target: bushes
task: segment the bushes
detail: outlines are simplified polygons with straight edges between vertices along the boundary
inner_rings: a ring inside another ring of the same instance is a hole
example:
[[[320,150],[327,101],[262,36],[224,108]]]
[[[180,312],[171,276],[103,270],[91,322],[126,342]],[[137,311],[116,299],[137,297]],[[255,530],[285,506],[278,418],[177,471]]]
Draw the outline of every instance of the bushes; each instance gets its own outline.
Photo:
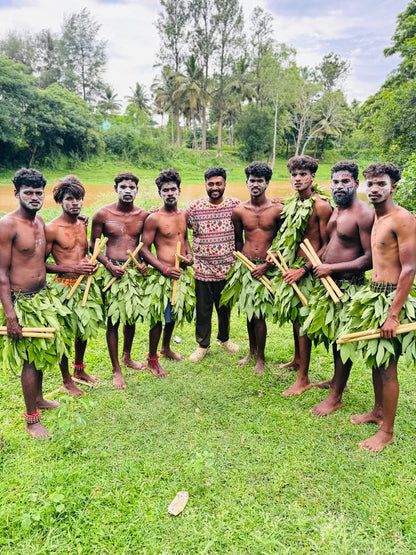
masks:
[[[394,199],[396,203],[413,213],[416,217],[416,196],[415,192],[416,188],[416,153],[413,153],[408,159],[403,171],[401,180],[394,195]]]

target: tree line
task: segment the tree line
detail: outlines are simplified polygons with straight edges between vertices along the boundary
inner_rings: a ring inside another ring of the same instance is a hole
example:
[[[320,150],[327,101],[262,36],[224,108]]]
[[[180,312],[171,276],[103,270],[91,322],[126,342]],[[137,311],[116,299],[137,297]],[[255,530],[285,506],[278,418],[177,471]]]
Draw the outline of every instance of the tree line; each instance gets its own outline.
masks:
[[[349,71],[349,63],[336,53],[329,52],[316,67],[301,67],[296,64],[294,50],[274,39],[272,14],[257,6],[250,15],[246,35],[240,0],[160,0],[160,11],[155,23],[160,37],[160,46],[153,83],[149,92],[137,81],[132,88],[123,113],[117,92],[101,80],[107,62],[106,41],[99,38],[100,25],[87,9],[65,16],[60,33],[47,29],[35,34],[11,31],[0,43],[0,149],[4,163],[13,163],[26,156],[28,165],[37,160],[49,164],[58,155],[82,159],[101,152],[157,164],[175,145],[204,150],[214,147],[219,155],[225,147],[235,149],[246,159],[267,158],[273,166],[276,154],[286,156],[308,152],[321,158],[327,148],[342,148],[346,155],[355,156],[374,147],[387,159],[404,164],[413,149],[416,120],[413,109],[416,42],[416,0],[412,0],[404,12],[398,16],[396,30],[386,54],[400,53],[403,60],[377,94],[361,105],[356,100],[348,104],[341,86]],[[158,113],[161,124],[153,120]]]

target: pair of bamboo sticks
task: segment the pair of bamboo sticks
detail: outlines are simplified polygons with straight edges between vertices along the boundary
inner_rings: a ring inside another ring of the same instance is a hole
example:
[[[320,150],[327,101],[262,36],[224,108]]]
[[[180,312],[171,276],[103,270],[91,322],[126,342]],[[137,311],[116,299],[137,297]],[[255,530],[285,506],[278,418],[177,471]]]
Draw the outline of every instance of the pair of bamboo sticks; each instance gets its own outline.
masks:
[[[22,333],[24,338],[54,338],[55,328],[40,328],[22,327]],[[7,335],[7,326],[0,326],[0,335],[4,336]]]
[[[278,268],[282,274],[288,271],[289,269],[280,251],[276,252],[281,262],[281,265],[276,258],[270,250],[268,250],[267,253],[274,263]],[[296,283],[290,284],[295,291],[299,297],[301,301],[303,306],[307,306],[308,303],[306,298],[300,290]]]
[[[126,270],[131,260],[135,264],[137,268],[141,268],[138,262],[135,257],[141,249],[143,245],[141,241],[132,253],[129,249],[127,253],[129,257],[126,261],[121,267],[121,268]],[[117,277],[113,276],[103,289],[103,292],[107,291],[115,281],[116,281]]]
[[[234,253],[235,257],[241,261],[249,270],[254,270],[256,267],[256,265],[244,255],[240,252],[239,251],[235,251]],[[274,295],[270,280],[265,276],[263,275],[260,279],[261,283],[267,288],[272,295]]]
[[[341,344],[363,340],[378,339],[380,338],[380,329],[372,330],[365,330],[344,335],[339,337],[339,338],[336,342],[337,344]],[[399,334],[410,332],[416,330],[416,322],[411,323],[403,324],[397,327],[396,333]]]
[[[97,238],[95,242],[93,254],[88,262],[91,264],[95,263],[96,260],[100,252],[107,242],[109,237],[105,237],[100,243],[100,239]],[[65,299],[69,300],[71,298],[82,281],[85,276],[86,275],[82,274],[78,278]],[[85,290],[82,302],[82,306],[85,306],[90,286],[92,278],[92,276],[88,276],[86,290]]]
[[[338,303],[343,294],[330,275],[325,277],[320,277],[321,281],[335,304]],[[305,239],[300,245],[302,249],[311,263],[315,267],[321,264],[321,262],[317,254],[309,240]]]

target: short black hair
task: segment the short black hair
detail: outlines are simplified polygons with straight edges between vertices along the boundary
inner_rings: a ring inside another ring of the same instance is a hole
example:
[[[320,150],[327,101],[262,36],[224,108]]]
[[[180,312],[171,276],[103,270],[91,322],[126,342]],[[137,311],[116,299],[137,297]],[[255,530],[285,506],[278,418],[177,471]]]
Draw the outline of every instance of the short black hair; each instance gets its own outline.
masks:
[[[37,170],[32,168],[30,169],[22,168],[16,172],[12,179],[16,191],[19,191],[21,187],[26,186],[34,188],[45,188],[47,182],[42,173]]]
[[[350,173],[352,177],[356,180],[358,179],[359,170],[358,166],[356,162],[352,160],[348,160],[344,161],[341,161],[336,163],[331,169],[331,178],[333,177],[334,173],[336,173],[340,171],[346,171]]]
[[[397,166],[393,164],[387,163],[377,162],[379,163],[373,163],[368,166],[364,171],[363,169],[363,174],[366,179],[373,177],[378,177],[384,174],[389,175],[393,183],[397,183],[401,178],[401,173]]]
[[[136,175],[131,172],[128,171],[124,171],[119,173],[114,177],[114,181],[116,186],[121,182],[125,180],[129,180],[134,182],[137,186],[139,182],[139,178]]]
[[[180,174],[174,169],[170,168],[171,169],[162,170],[159,174],[155,181],[159,191],[160,191],[162,186],[166,183],[173,182],[177,184],[179,190],[181,181]]]
[[[224,181],[226,181],[227,174],[225,169],[221,167],[210,167],[205,171],[204,176],[205,181],[206,181],[211,178],[217,176],[223,177]]]
[[[259,178],[264,177],[267,183],[269,182],[272,176],[273,172],[272,170],[266,163],[258,161],[254,161],[247,166],[244,171],[248,180],[250,175],[252,175]]]
[[[313,174],[315,174],[318,168],[319,164],[317,160],[310,156],[306,155],[299,156],[294,156],[289,159],[287,163],[287,167],[290,173],[296,169],[304,169],[308,170]]]
[[[83,199],[85,195],[85,189],[78,177],[74,175],[70,174],[60,179],[54,186],[52,192],[54,200],[58,204],[62,204],[64,196],[67,194],[71,194],[74,198],[79,199]]]

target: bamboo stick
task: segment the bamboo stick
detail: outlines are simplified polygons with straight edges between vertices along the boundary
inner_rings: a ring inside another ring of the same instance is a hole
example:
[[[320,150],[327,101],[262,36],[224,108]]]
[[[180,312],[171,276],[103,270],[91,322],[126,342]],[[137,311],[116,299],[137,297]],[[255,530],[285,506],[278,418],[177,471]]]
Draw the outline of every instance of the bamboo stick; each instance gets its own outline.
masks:
[[[23,327],[22,330],[24,332],[44,333],[53,333],[57,330],[54,328],[37,328],[27,327]],[[0,326],[0,331],[7,331],[7,326]]]
[[[252,270],[256,268],[256,265],[249,260],[248,258],[243,255],[239,251],[235,251],[234,254],[249,270]],[[273,296],[274,294],[273,290],[271,286],[271,282],[264,276],[260,277],[260,281],[269,291]]]
[[[54,334],[52,333],[44,333],[26,332],[22,332],[22,336],[25,338],[54,338]],[[0,330],[0,335],[2,336],[6,336],[7,334],[7,330]]]
[[[189,261],[185,258],[187,257],[185,257],[180,254],[176,253],[175,255],[179,260],[187,263]]]
[[[343,296],[343,293],[330,275],[329,274],[326,278],[328,282],[334,291],[336,295],[340,298]],[[305,244],[309,249],[313,256],[316,261],[316,265],[318,265],[322,264],[322,263],[312,245],[308,238],[305,238],[304,242]]]
[[[335,304],[339,302],[339,298],[338,297],[335,293],[328,281],[326,277],[322,277],[318,279],[320,279],[327,291],[330,296]],[[312,254],[309,250],[304,243],[299,244],[305,253],[309,261],[315,266],[317,265],[314,259]]]
[[[105,286],[102,290],[103,292],[107,291],[116,280],[118,278],[114,275],[110,280]],[[143,242],[140,242],[132,254],[135,257],[143,246]],[[129,257],[121,267],[122,269],[126,269],[130,262],[130,258]]]
[[[81,305],[84,307],[86,304],[91,284],[92,280],[92,276],[90,274],[87,279],[87,282],[82,301]],[[100,239],[96,237],[95,243],[93,255],[94,255],[98,256],[100,243]],[[97,254],[97,250],[98,248],[98,252]]]
[[[364,340],[377,339],[381,337],[381,329],[375,330],[365,330],[361,332],[357,332],[354,334],[349,334],[341,337],[337,340],[336,344],[341,344],[358,341]],[[409,332],[416,330],[416,322],[400,325],[396,328],[396,335]]]
[[[301,301],[303,306],[307,306],[308,304],[306,297],[303,294],[296,283],[291,283],[293,284],[290,284],[295,291],[298,295]],[[270,250],[268,250],[267,253],[274,263],[278,268],[281,272],[282,274],[286,271],[284,267],[280,265],[276,258]],[[281,259],[284,263],[283,257]],[[282,256],[279,251],[280,256]]]
[[[141,267],[139,263],[135,257],[132,251],[131,250],[127,250],[127,254],[129,255],[129,258],[131,261],[136,267],[140,272]]]
[[[278,251],[277,254],[280,260],[285,271],[288,271],[289,269],[280,251]]]
[[[84,277],[84,273],[80,275],[72,288],[66,298],[68,300],[71,298],[80,284]],[[94,258],[94,254],[90,257],[89,263],[92,264],[95,262],[97,257],[99,253],[108,241],[108,237],[104,237],[100,244],[100,248],[96,256]]]
[[[242,253],[240,251],[236,251],[234,254],[239,257],[241,261],[245,262],[247,266],[251,269],[255,269],[257,266],[247,257]],[[271,286],[271,282],[270,281],[267,277],[263,275],[260,279],[260,280],[265,282],[266,283],[270,286]]]
[[[177,243],[177,247],[175,261],[175,268],[178,269],[180,264],[180,263],[178,255],[180,255],[181,247],[181,243],[179,240]],[[171,303],[173,307],[174,303],[175,304],[176,293],[177,289],[177,281],[179,280],[174,280],[172,291]]]

